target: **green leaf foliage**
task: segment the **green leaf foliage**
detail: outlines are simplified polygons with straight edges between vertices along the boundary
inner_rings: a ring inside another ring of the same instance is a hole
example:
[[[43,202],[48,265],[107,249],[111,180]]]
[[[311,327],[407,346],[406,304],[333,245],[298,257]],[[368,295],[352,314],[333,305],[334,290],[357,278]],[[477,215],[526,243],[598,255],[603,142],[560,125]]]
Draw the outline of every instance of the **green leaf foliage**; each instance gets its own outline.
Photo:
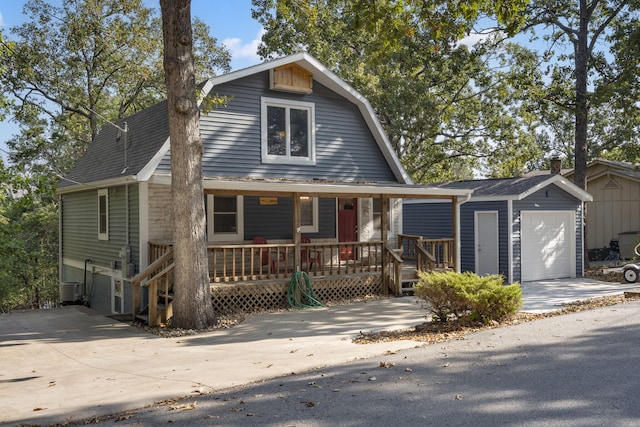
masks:
[[[446,322],[454,320],[480,321],[486,323],[503,319],[515,314],[522,304],[522,295],[520,287],[517,283],[505,286],[503,277],[499,275],[483,276],[482,277],[470,272],[459,273],[433,271],[435,272],[419,272],[419,281],[414,287],[414,294],[425,301],[434,321]]]
[[[308,51],[365,96],[371,103],[402,163],[416,183],[471,178],[475,170],[488,167],[496,175],[518,174],[524,171],[529,155],[539,154],[531,128],[536,124],[535,118],[524,110],[527,99],[522,89],[536,84],[539,74],[535,68],[535,58],[525,49],[504,42],[504,33],[497,33],[470,48],[457,42],[470,31],[476,19],[484,13],[494,12],[510,29],[517,28],[522,15],[515,13],[524,6],[521,2],[482,2],[354,1],[328,0],[313,2],[253,0],[254,14],[266,30],[259,52],[265,59],[304,50]]]
[[[165,99],[165,83],[162,57],[163,49],[161,20],[156,9],[146,8],[142,0],[27,0],[22,11],[28,18],[23,24],[0,33],[0,119],[5,114],[19,125],[19,131],[6,142],[9,149],[9,166],[0,163],[0,238],[0,310],[41,307],[58,300],[58,209],[54,194],[59,178],[65,174],[82,154],[101,127]],[[203,80],[229,68],[230,54],[209,33],[209,28],[197,17],[193,22],[194,48],[196,79]]]

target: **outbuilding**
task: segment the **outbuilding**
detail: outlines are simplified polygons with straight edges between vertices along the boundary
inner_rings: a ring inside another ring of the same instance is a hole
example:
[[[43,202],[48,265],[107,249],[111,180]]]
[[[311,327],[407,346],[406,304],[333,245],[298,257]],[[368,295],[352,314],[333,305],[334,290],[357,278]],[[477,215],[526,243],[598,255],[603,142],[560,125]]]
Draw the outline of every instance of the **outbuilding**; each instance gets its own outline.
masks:
[[[440,184],[439,187],[449,189],[464,189],[474,191],[468,201],[460,206],[460,232],[459,264],[462,271],[471,271],[480,275],[501,274],[508,283],[551,279],[581,277],[584,272],[583,253],[584,203],[592,200],[591,195],[560,175],[556,174],[499,179],[469,180]],[[428,238],[445,238],[454,236],[451,219],[453,213],[450,204],[426,200],[403,200],[403,228],[405,234],[424,236]]]

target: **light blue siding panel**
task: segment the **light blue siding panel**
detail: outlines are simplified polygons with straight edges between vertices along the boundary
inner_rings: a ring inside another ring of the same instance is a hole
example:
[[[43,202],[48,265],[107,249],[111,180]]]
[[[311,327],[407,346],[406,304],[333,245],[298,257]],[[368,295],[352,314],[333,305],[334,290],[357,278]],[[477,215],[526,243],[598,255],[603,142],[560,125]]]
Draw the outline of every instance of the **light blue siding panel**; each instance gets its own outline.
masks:
[[[467,202],[461,206],[461,267],[462,271],[475,271],[475,212],[484,211],[498,211],[498,252],[499,260],[498,264],[499,274],[502,274],[506,279],[508,276],[508,232],[509,222],[507,201],[493,201],[491,202]]]
[[[214,87],[212,93],[232,97],[227,106],[220,107],[201,117],[200,127],[204,145],[203,172],[206,176],[273,178],[308,179],[316,178],[349,181],[396,182],[394,175],[383,156],[357,107],[317,82],[312,94],[296,94],[269,90],[268,71]],[[316,146],[316,165],[289,165],[261,163],[261,97],[308,102],[315,104]],[[167,155],[156,170],[160,173],[170,173],[170,159]]]
[[[292,212],[293,210],[292,199],[280,197],[277,205],[260,205],[258,197],[248,197],[244,197],[245,229],[245,239],[250,240],[259,235],[268,239],[292,239],[293,224],[292,219]],[[317,238],[331,238],[336,236],[336,215],[335,211],[336,203],[335,199],[325,198],[320,198],[318,201],[318,207],[319,233],[303,233],[308,237],[312,239]]]
[[[451,203],[426,203],[407,203],[403,205],[403,228],[404,234],[422,236],[428,238],[450,238],[453,236],[452,225],[452,207]]]
[[[499,272],[507,278],[508,268],[508,228],[507,201],[498,201],[496,202],[467,202],[461,206],[460,217],[461,265],[461,271],[475,271],[475,211],[498,211]],[[452,237],[452,208],[450,203],[441,203],[426,202],[413,204],[403,204],[403,227],[405,234],[415,234],[431,238],[446,237]]]
[[[109,217],[109,240],[98,240],[97,220],[97,190],[92,190],[62,195],[62,232],[61,241],[63,258],[71,259],[83,262],[87,259],[91,259],[92,264],[107,267],[111,267],[112,260],[119,259],[119,253],[126,244],[126,221],[125,188],[123,186],[109,188],[108,195]],[[129,185],[129,242],[132,247],[132,262],[139,266],[138,242],[139,238],[138,221],[138,195],[137,186]]]

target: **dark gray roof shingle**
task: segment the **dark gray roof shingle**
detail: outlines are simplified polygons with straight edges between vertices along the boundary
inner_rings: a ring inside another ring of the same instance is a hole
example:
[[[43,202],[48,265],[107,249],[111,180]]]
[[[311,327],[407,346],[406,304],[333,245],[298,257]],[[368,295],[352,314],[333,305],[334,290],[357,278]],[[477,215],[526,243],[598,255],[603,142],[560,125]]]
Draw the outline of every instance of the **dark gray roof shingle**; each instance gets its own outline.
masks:
[[[123,129],[125,121],[128,127],[126,158],[126,166],[125,163],[124,136],[117,128],[110,124],[105,124],[83,154],[63,180],[59,182],[58,189],[79,184],[84,184],[138,174],[160,149],[169,136],[167,101],[163,101],[137,113],[120,120],[114,124]]]
[[[497,197],[502,196],[506,197],[519,195],[544,182],[553,176],[549,174],[541,175],[507,178],[475,180],[468,180],[437,184],[438,187],[449,189],[466,189],[473,190],[473,197]]]

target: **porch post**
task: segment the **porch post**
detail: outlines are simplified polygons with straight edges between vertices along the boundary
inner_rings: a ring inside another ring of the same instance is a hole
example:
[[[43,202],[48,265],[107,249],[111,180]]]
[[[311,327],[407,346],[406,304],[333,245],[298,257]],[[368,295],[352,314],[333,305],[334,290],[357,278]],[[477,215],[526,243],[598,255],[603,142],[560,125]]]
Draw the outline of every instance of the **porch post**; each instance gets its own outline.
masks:
[[[300,231],[301,227],[301,212],[300,205],[301,207],[300,197],[300,193],[293,193],[293,222],[293,228],[292,233],[294,246],[294,267],[295,271],[301,271],[301,235]]]
[[[384,292],[388,294],[389,287],[390,271],[388,271],[388,264],[387,248],[386,250],[388,236],[387,232],[388,212],[387,210],[388,206],[388,197],[384,195],[380,195],[381,203],[380,202],[381,216],[381,230],[382,252],[382,283],[383,281]]]
[[[454,270],[456,272],[460,272],[460,257],[459,259],[460,250],[459,227],[460,229],[459,219],[460,207],[457,196],[451,196],[452,206],[452,235],[454,242],[453,248]]]

